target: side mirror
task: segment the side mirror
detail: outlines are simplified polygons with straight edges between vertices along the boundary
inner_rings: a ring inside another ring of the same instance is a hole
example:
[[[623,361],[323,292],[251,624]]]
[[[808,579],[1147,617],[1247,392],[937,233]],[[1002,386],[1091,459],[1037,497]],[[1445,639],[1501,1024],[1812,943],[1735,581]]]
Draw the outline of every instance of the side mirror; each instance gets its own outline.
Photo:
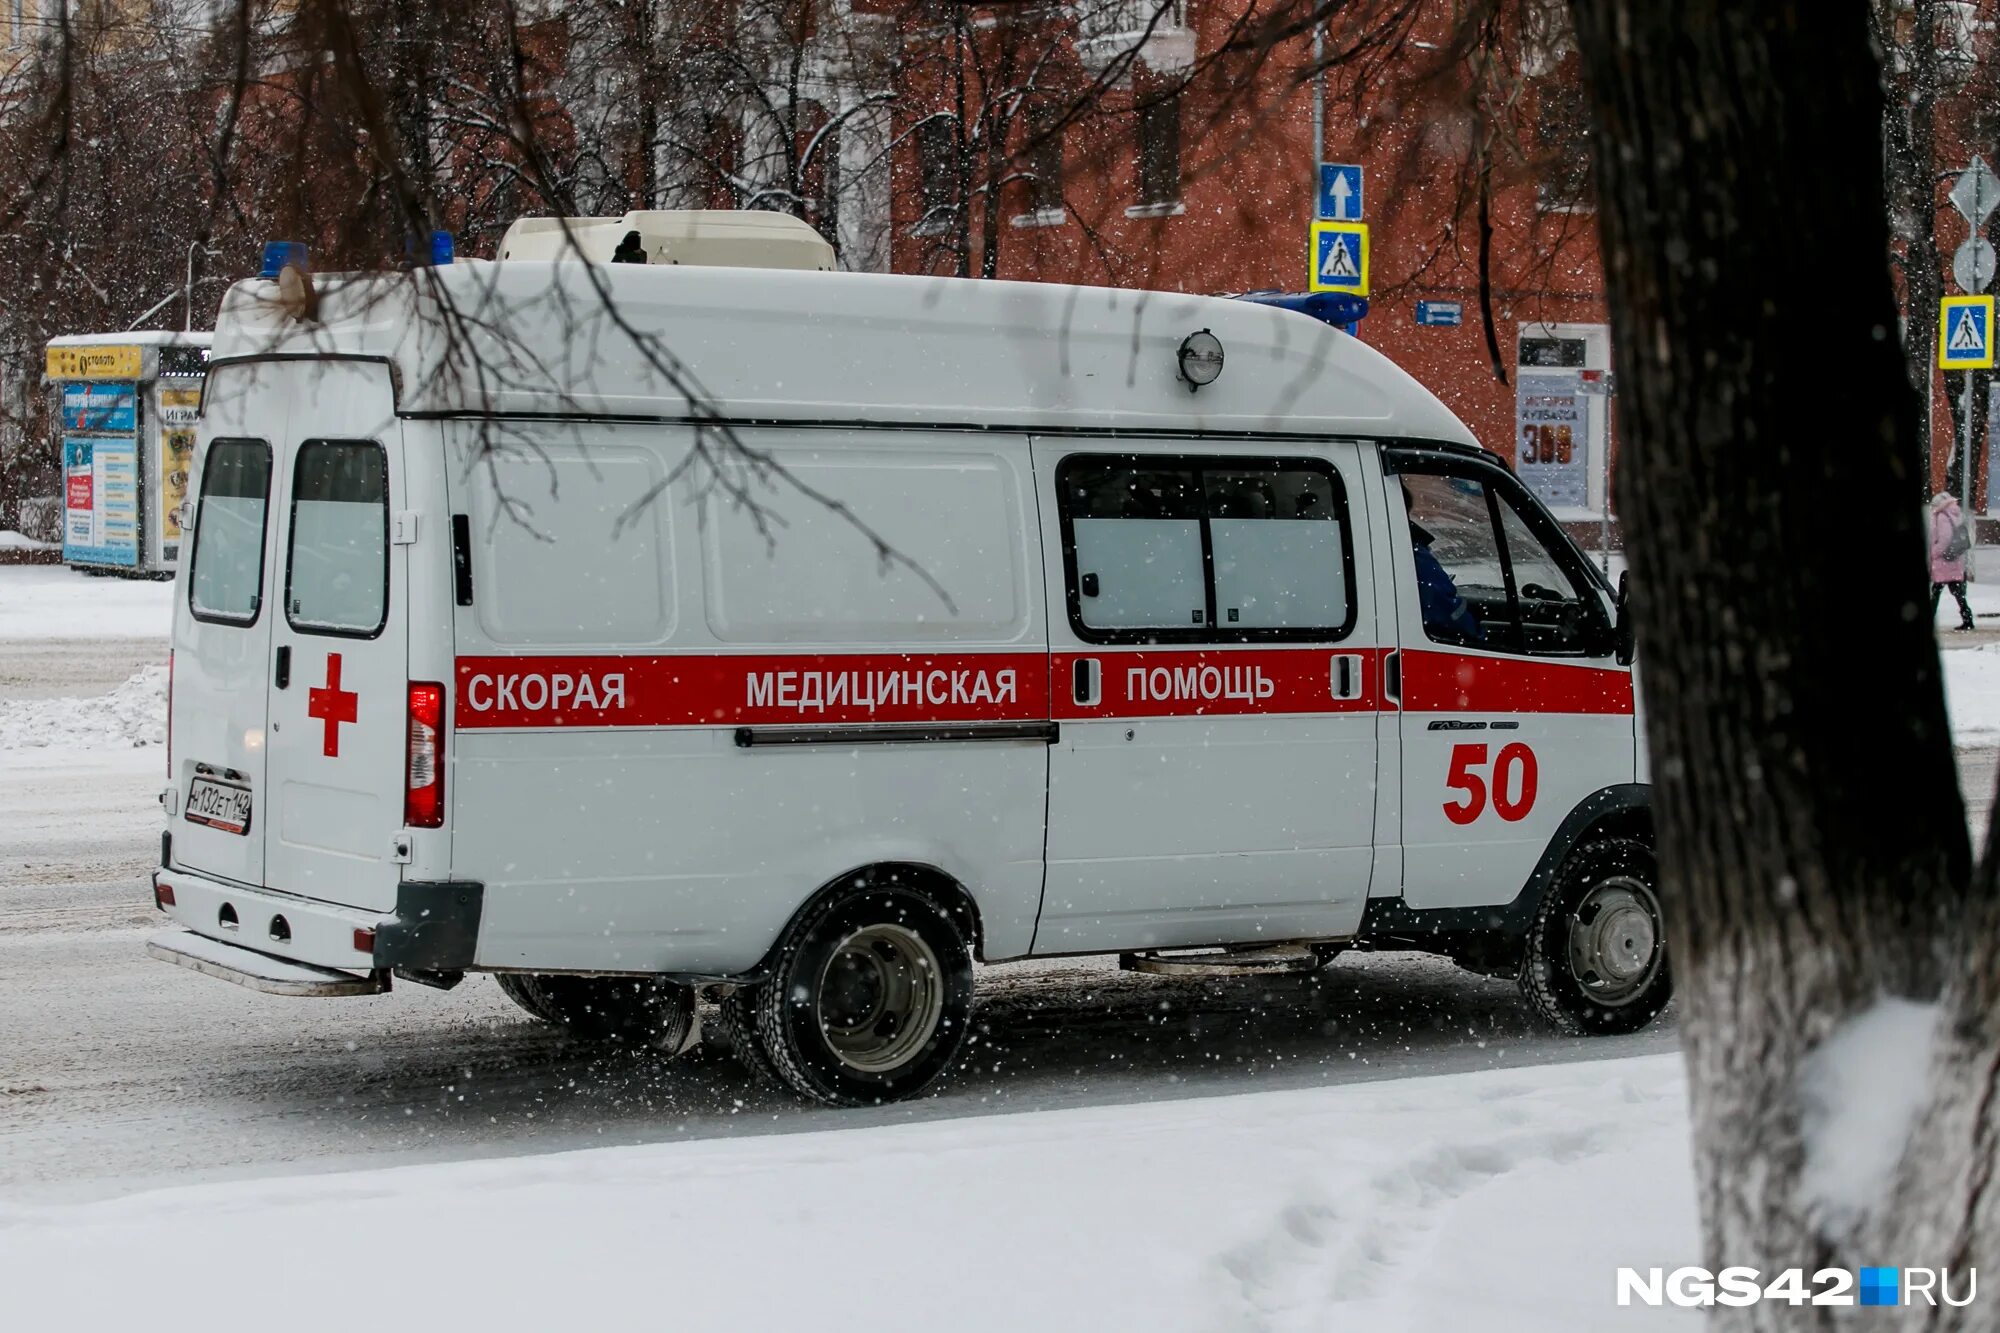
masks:
[[[1616,616],[1614,630],[1616,660],[1621,665],[1630,665],[1636,658],[1636,647],[1634,627],[1629,607],[1630,571],[1623,571],[1620,576],[1616,598]]]

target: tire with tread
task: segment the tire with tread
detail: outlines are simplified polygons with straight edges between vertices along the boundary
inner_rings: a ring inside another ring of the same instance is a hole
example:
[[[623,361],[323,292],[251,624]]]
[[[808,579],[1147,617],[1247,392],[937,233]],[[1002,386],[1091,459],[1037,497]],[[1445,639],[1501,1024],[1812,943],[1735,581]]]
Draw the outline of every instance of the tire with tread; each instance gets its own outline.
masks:
[[[756,1034],[754,1004],[757,986],[740,986],[722,999],[717,1009],[717,1025],[737,1059],[762,1083],[772,1087],[783,1088],[787,1086],[767,1057]]]
[[[505,993],[529,1013],[561,1027],[580,1040],[656,1048],[678,1054],[688,1043],[696,1022],[696,999],[693,987],[656,978],[624,976],[576,976],[557,974],[500,974],[496,977]]]
[[[1653,1022],[1672,997],[1672,975],[1657,917],[1657,868],[1652,848],[1632,838],[1604,838],[1581,845],[1570,856],[1536,910],[1518,979],[1526,999],[1542,1018],[1560,1030],[1574,1034],[1607,1035],[1633,1033]],[[1653,949],[1639,949],[1651,959],[1650,969],[1638,968],[1628,994],[1619,994],[1608,1004],[1588,977],[1579,974],[1574,943],[1580,930],[1587,932],[1589,905],[1621,885],[1628,900],[1652,907]]]
[[[968,1034],[973,986],[972,955],[963,929],[952,914],[926,894],[886,876],[865,880],[812,906],[786,931],[767,982],[737,991],[724,1005],[733,1011],[745,1062],[803,1098],[829,1105],[874,1105],[915,1096],[954,1066]],[[874,951],[886,958],[893,952],[882,934],[922,942],[917,952],[936,962],[913,968],[890,962],[928,997],[935,1019],[913,1022],[906,1033],[890,1033],[889,1045],[908,1054],[885,1055],[871,1068],[872,1053],[843,1053],[834,1034],[839,998],[836,963]]]
[[[494,973],[493,978],[501,991],[520,1008],[539,1021],[550,1023],[560,1022],[556,1014],[545,1007],[538,992],[532,984],[533,978],[527,974],[513,973]]]

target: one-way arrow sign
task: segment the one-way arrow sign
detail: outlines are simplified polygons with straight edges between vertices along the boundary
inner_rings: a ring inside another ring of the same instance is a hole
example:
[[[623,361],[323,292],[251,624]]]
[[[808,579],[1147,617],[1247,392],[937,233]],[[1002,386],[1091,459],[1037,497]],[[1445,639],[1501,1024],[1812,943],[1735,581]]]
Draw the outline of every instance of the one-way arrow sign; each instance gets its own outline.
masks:
[[[1317,215],[1320,220],[1359,221],[1364,213],[1364,173],[1360,164],[1320,163]]]

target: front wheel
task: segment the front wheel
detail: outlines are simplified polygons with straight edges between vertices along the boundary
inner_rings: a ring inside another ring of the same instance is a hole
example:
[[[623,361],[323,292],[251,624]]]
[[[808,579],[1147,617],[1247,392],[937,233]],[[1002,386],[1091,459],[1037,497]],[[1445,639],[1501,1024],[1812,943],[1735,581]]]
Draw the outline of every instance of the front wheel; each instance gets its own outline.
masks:
[[[854,1106],[888,1102],[915,1095],[949,1069],[963,1046],[970,1014],[973,985],[971,952],[954,917],[924,895],[895,884],[867,886],[816,905],[792,927],[780,949],[770,979],[731,997],[738,1008],[737,1034],[755,1047],[745,1061],[805,1098],[828,1104]]]
[[[1574,852],[1543,900],[1533,924],[1519,978],[1525,996],[1541,1016],[1564,1031],[1593,1034],[1627,1034],[1647,1026],[1665,1007],[1673,994],[1652,850],[1633,839],[1607,839],[1588,844]]]

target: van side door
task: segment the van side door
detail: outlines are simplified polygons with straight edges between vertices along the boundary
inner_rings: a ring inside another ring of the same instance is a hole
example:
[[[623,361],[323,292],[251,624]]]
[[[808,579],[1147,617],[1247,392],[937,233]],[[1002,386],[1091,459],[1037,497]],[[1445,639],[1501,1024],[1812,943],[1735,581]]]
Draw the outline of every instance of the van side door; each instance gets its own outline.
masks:
[[[1512,475],[1495,465],[1468,456],[1384,449],[1390,556],[1395,560],[1400,668],[1405,903],[1414,909],[1502,904],[1515,900],[1560,823],[1584,797],[1608,785],[1633,782],[1635,757],[1631,669],[1617,662],[1610,592],[1554,521]]]
[[[1357,445],[1293,441],[1225,450],[1179,440],[1090,446],[1040,436],[1033,442],[1047,563],[1053,700],[1062,735],[1051,756],[1046,887],[1034,951],[1046,954],[1346,936],[1356,927],[1369,890],[1376,804],[1379,641]]]

